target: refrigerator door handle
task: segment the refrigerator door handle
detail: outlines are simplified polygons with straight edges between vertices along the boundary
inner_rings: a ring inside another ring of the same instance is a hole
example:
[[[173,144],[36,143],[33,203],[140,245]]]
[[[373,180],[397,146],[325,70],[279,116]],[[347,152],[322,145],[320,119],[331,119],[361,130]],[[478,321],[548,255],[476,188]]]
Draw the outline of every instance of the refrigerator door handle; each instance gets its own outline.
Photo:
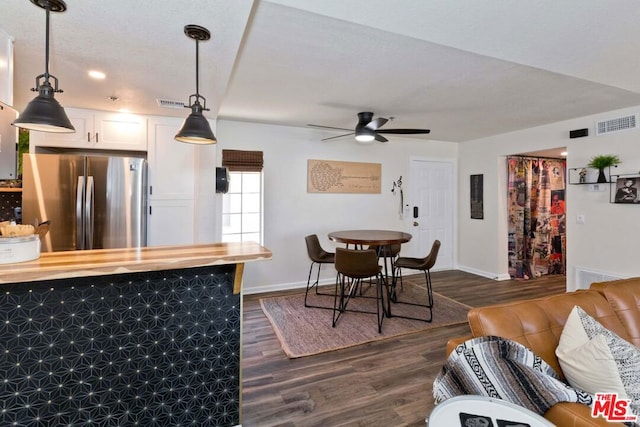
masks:
[[[84,237],[85,233],[83,217],[83,210],[85,190],[84,181],[84,176],[78,176],[76,195],[76,249],[84,249]]]
[[[94,180],[93,176],[88,176],[87,179],[86,191],[85,200],[85,221],[86,245],[86,249],[93,249],[94,223]]]

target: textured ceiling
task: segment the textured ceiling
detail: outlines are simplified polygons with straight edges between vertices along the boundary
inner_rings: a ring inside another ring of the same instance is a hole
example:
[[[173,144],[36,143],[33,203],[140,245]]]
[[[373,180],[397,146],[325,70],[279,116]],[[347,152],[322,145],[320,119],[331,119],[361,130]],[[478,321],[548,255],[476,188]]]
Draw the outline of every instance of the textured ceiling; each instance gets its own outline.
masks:
[[[51,15],[52,69],[65,92],[57,96],[63,105],[108,110],[126,108],[139,113],[182,116],[188,111],[157,108],[155,98],[184,101],[195,91],[195,43],[183,35],[184,24],[200,24],[211,30],[212,40],[200,43],[200,92],[208,99],[209,117],[301,126],[312,124],[353,128],[358,111],[372,111],[377,115],[396,119],[385,127],[427,127],[433,131],[426,138],[450,141],[463,141],[640,104],[640,43],[640,3],[634,0],[618,0],[614,3],[591,0],[542,1],[519,3],[503,0],[447,0],[426,2],[422,0],[177,0],[172,2],[112,0],[67,1],[68,11]],[[3,0],[0,27],[15,38],[15,106],[19,111],[33,96],[34,77],[44,69],[44,12],[26,0]],[[98,83],[87,78],[85,72],[93,67],[107,72],[107,79]],[[313,130],[319,139],[339,135],[340,131]],[[110,95],[121,98],[116,102],[108,100]]]

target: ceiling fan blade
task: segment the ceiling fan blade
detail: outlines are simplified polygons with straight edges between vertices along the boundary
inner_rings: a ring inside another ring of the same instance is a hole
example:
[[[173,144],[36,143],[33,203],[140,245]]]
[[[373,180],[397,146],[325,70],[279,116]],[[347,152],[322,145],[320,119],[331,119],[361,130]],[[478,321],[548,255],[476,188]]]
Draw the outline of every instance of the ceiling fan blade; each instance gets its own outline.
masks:
[[[365,127],[372,130],[376,130],[382,126],[387,122],[388,122],[388,119],[380,117],[370,121]]]
[[[355,132],[351,132],[349,133],[340,135],[326,138],[320,140],[322,141],[326,141],[343,137],[351,135],[355,134],[353,133]]]
[[[388,139],[384,137],[383,136],[376,133],[375,136],[375,140],[384,143],[388,141]]]
[[[392,134],[426,134],[430,133],[430,129],[385,129],[383,130],[378,130],[377,132]]]
[[[324,126],[320,125],[308,124],[306,126],[318,128],[328,129],[332,129],[348,131],[353,131],[353,129],[340,128],[336,127]]]

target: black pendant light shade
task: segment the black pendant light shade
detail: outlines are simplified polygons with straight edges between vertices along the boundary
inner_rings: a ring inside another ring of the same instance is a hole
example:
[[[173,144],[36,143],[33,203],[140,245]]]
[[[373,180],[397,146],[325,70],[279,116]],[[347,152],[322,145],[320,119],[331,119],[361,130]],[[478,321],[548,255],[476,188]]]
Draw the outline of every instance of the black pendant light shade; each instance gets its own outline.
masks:
[[[203,108],[199,101],[196,100],[190,107],[192,109],[192,113],[186,118],[181,129],[175,137],[177,141],[195,144],[214,144],[217,142],[213,132],[208,121],[202,114]]]
[[[31,91],[37,91],[38,95],[29,103],[25,109],[12,124],[15,126],[31,130],[47,132],[62,133],[74,133],[75,129],[68,118],[63,108],[54,97],[54,92],[63,92],[58,86],[58,81],[56,77],[49,74],[49,18],[50,12],[64,12],[66,9],[66,5],[63,0],[30,0],[33,4],[46,10],[46,32],[45,73],[36,77],[36,87]],[[50,79],[54,81],[54,86],[51,85]]]
[[[29,102],[26,108],[14,122],[14,126],[37,131],[60,133],[74,133],[75,129],[66,114],[63,108],[54,97],[54,89],[48,81],[46,81],[38,86],[39,95]]]
[[[206,108],[206,99],[199,94],[199,41],[210,39],[210,33],[206,28],[196,25],[188,25],[183,28],[186,36],[196,41],[196,93],[189,97],[189,106],[185,108],[191,108],[192,112],[185,120],[182,127],[175,137],[177,141],[195,144],[215,144],[217,141],[212,131],[209,122],[201,112],[210,110]],[[203,101],[201,105],[200,100]]]

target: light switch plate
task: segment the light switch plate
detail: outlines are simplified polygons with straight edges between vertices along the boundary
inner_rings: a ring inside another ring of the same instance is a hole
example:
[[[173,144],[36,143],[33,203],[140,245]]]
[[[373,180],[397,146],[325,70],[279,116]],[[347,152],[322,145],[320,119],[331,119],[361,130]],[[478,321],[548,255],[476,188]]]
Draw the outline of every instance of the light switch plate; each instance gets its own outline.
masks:
[[[595,183],[597,184],[589,184],[588,187],[588,191],[595,192],[602,192],[607,191],[608,187],[609,184],[603,183],[605,184],[599,183]]]

